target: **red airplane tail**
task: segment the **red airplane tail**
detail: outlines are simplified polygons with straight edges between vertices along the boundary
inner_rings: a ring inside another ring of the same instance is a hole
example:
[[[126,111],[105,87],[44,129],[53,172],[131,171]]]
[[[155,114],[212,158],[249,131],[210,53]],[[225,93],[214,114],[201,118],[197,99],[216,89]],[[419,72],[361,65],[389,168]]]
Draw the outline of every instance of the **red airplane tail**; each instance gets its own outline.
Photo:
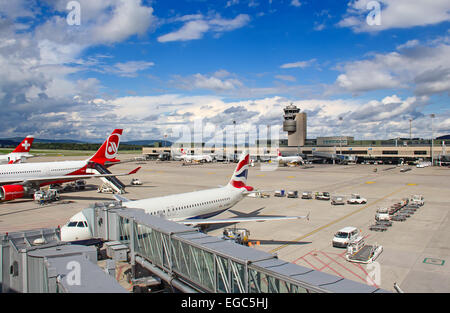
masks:
[[[106,161],[107,162],[120,162],[116,158],[118,152],[120,141],[120,137],[123,131],[122,129],[115,129],[102,145],[99,149],[90,159],[90,161],[104,165]]]
[[[25,153],[30,151],[32,143],[33,143],[34,139],[34,137],[32,136],[27,136],[15,149],[15,150],[11,152],[16,153]]]

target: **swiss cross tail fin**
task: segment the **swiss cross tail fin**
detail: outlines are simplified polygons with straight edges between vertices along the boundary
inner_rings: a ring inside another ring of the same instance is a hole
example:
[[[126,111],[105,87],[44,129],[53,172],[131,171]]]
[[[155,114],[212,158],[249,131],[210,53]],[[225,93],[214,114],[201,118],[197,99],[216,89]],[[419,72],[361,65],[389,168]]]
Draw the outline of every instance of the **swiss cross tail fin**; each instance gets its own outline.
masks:
[[[20,153],[29,152],[31,148],[34,138],[33,136],[27,136],[15,149],[15,150],[11,152],[16,153]]]

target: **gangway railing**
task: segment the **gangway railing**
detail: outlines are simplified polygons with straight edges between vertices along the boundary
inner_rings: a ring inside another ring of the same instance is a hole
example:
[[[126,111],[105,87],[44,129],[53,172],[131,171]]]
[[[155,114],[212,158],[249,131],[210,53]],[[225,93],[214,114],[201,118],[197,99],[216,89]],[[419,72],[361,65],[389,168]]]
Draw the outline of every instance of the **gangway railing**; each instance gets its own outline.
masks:
[[[101,234],[102,238],[119,241],[129,246],[132,268],[138,264],[146,268],[179,290],[186,292],[236,293],[304,293],[353,292],[361,293],[386,292],[376,287],[360,283],[281,260],[278,256],[202,233],[195,228],[176,223],[161,217],[145,214],[143,210],[124,208],[118,203],[109,203],[97,204],[90,208],[95,212],[86,215],[93,217],[94,233]]]
[[[100,177],[100,178],[106,185],[110,187],[117,193],[124,193],[125,191],[125,184],[118,179],[117,177],[113,176],[108,176],[104,177]],[[107,168],[102,165],[98,163],[92,163],[91,165],[91,169],[94,173],[101,174],[112,174]]]

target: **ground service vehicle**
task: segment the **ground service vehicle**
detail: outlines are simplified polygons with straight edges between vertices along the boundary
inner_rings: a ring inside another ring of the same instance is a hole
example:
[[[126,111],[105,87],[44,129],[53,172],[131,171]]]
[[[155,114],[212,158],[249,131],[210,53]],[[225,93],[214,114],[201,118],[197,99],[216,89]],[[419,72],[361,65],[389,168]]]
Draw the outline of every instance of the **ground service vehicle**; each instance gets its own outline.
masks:
[[[347,200],[347,203],[350,204],[363,204],[367,203],[367,199],[363,198],[358,194],[352,194],[350,199]]]
[[[359,230],[355,227],[350,226],[341,229],[335,234],[333,239],[332,242],[333,247],[346,247],[351,243],[355,241],[360,237],[361,237]]]

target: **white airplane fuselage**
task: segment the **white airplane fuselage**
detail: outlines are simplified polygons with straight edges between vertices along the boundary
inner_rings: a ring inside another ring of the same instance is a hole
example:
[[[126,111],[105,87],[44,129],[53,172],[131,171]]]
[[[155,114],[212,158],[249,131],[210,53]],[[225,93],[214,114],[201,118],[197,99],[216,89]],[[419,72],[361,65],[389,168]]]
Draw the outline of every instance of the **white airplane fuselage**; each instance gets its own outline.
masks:
[[[227,210],[232,207],[244,198],[243,190],[228,186],[205,190],[152,198],[126,202],[123,202],[122,205],[128,208],[138,208],[143,209],[148,214],[160,216],[170,220],[176,221],[188,219],[201,218],[209,218]]]
[[[41,177],[63,176],[67,175],[70,180],[70,174],[75,175],[81,175],[86,174],[87,165],[87,161],[62,161],[60,162],[50,162],[28,163],[11,164],[5,165],[0,165],[0,185],[6,181],[12,179],[16,179],[19,181],[24,181]],[[48,182],[44,183],[48,185]]]
[[[11,161],[16,161],[32,157],[28,152],[12,152],[6,155],[0,155],[0,164],[7,164]]]
[[[142,209],[145,213],[188,225],[202,225],[256,221],[288,219],[308,218],[308,216],[304,217],[268,216],[270,217],[247,217],[216,219],[208,219],[229,209],[235,205],[251,192],[253,192],[254,188],[246,184],[248,170],[249,154],[244,151],[229,182],[226,186],[204,190],[132,201],[116,194],[115,198],[122,202],[122,206],[127,208]],[[61,241],[72,241],[87,240],[93,238],[87,223],[87,218],[82,211],[73,216],[66,225],[61,228]]]
[[[181,158],[180,159],[186,162],[198,161],[211,162],[212,162],[212,157],[208,155],[183,155],[179,157]]]
[[[298,156],[294,156],[286,157],[278,156],[277,161],[280,163],[303,163],[303,158]]]

